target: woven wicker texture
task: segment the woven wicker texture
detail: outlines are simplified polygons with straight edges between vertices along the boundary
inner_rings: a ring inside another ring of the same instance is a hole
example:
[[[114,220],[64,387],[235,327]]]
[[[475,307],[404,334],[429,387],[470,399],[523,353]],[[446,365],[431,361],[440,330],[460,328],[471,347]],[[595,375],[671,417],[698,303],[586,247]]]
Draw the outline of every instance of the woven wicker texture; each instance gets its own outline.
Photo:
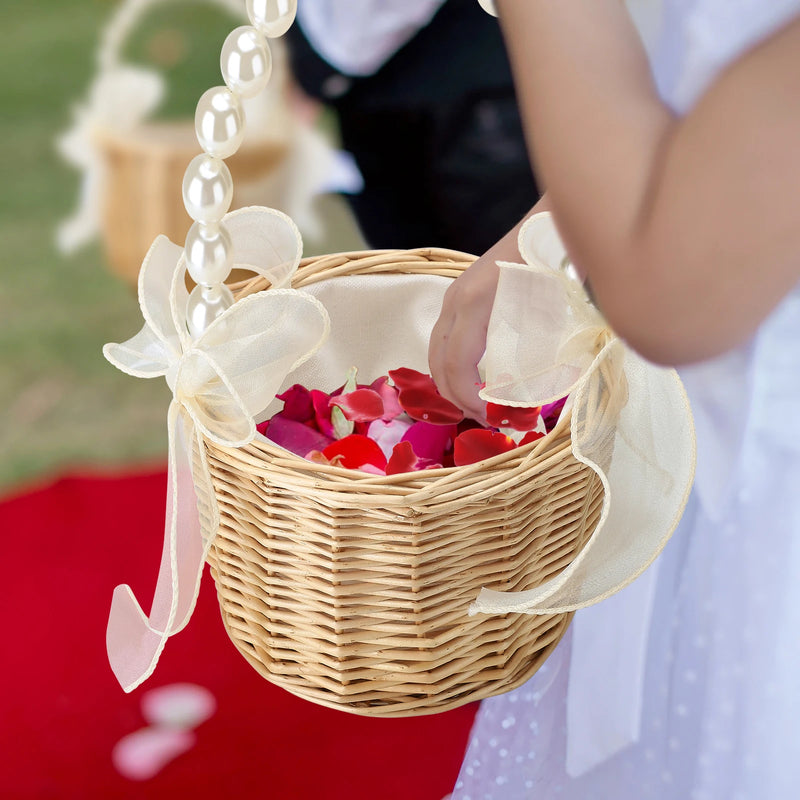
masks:
[[[436,713],[522,685],[541,665],[566,631],[572,615],[467,615],[468,607],[483,586],[506,591],[532,589],[564,568],[580,550],[599,519],[604,491],[595,473],[572,457],[568,415],[564,413],[555,431],[535,443],[471,466],[383,477],[304,461],[261,438],[238,450],[205,443],[222,523],[209,557],[225,625],[235,646],[263,677],[297,695],[323,705],[365,715],[392,717]],[[305,260],[296,274],[295,287],[340,274],[427,273],[455,277],[472,262],[472,257],[450,251],[427,249],[343,254]],[[265,287],[254,281],[239,287],[239,296]]]

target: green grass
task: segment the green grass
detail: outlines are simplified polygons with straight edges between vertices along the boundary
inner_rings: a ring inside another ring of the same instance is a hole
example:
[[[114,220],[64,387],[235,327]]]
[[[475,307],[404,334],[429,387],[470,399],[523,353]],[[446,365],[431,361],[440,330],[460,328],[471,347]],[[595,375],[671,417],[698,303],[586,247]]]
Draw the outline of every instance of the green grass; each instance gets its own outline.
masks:
[[[0,491],[6,492],[37,480],[72,470],[117,468],[163,459],[166,453],[166,410],[170,395],[163,380],[136,380],[116,370],[102,358],[102,344],[129,338],[143,323],[132,288],[109,272],[100,245],[94,244],[67,258],[55,249],[55,228],[77,203],[80,176],[57,155],[53,142],[71,123],[71,107],[83,99],[92,76],[99,33],[117,3],[106,0],[11,0],[4,12],[4,44],[0,51],[0,128],[0,173],[3,177],[0,192],[0,372]],[[218,57],[220,43],[237,22],[208,3],[170,1],[150,12],[125,50],[126,59],[148,63],[153,53],[175,63],[163,68],[170,91],[161,116],[189,116],[201,92],[219,82]],[[315,243],[310,252],[358,245],[349,215],[331,197],[323,204],[334,231],[331,241]]]

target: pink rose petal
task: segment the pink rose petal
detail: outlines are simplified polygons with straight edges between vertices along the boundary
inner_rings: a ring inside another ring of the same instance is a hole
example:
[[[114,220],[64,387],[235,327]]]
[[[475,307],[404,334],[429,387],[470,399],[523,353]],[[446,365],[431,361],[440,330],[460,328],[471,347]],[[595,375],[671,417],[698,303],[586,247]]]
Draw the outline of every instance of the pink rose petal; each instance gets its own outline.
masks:
[[[404,435],[408,431],[412,424],[410,419],[397,417],[387,422],[381,419],[371,422],[366,431],[366,435],[378,444],[386,457],[389,458],[395,445],[402,440]]]
[[[359,471],[375,475],[386,475],[385,470],[373,465],[374,464],[366,463],[358,467]]]
[[[304,457],[310,450],[322,450],[330,444],[333,439],[321,433],[308,425],[276,415],[270,419],[264,432],[265,436],[276,444],[297,455]]]
[[[147,727],[123,737],[114,747],[112,753],[112,763],[121,775],[131,780],[144,781],[154,777],[169,763],[192,748],[197,740],[193,731],[177,728]]]
[[[203,687],[188,683],[177,683],[164,686],[148,691],[142,696],[141,705],[143,717],[151,725],[178,728],[194,728],[209,719],[216,710],[216,701],[212,693]]]
[[[451,447],[456,434],[456,425],[437,425],[422,421],[417,421],[409,427],[402,440],[410,442],[415,453],[421,458],[441,463],[445,454]]]
[[[559,419],[567,398],[566,396],[552,403],[542,406],[541,411],[541,416],[545,424],[545,428],[549,432],[555,427]]]

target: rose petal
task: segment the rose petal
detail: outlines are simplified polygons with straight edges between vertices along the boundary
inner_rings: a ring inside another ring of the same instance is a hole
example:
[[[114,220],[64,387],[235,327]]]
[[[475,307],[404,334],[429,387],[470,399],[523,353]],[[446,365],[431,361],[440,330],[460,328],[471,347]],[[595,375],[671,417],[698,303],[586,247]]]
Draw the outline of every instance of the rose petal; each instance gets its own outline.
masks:
[[[518,444],[520,447],[542,438],[545,436],[545,433],[538,431],[530,431],[522,438]]]
[[[414,471],[420,468],[419,466],[420,460],[414,450],[410,442],[406,441],[402,441],[394,447],[386,468],[386,474],[389,475]]]
[[[398,399],[401,406],[413,419],[425,421],[435,424],[450,424],[459,422],[464,416],[462,411],[439,393],[433,380],[430,376],[408,368],[402,368],[388,372],[398,390]]]
[[[122,738],[114,747],[111,755],[113,764],[119,773],[128,779],[144,781],[154,777],[170,762],[193,747],[196,741],[196,736],[192,731],[176,728],[149,727],[141,729]]]
[[[383,417],[384,413],[384,404],[380,395],[371,388],[359,389],[330,398],[329,404],[340,408],[347,420],[358,422],[370,422]]]
[[[366,464],[370,464],[382,470],[386,468],[387,460],[377,443],[365,436],[358,434],[352,434],[339,440],[333,441],[321,451],[325,457],[331,460],[337,456],[341,456],[341,465],[347,468],[357,469]]]
[[[376,420],[370,423],[365,433],[370,438],[377,443],[387,458],[389,458],[395,445],[402,440],[405,434],[413,423],[407,417],[403,418],[398,417],[387,422],[381,419]]]
[[[497,428],[511,428],[518,431],[529,431],[536,427],[541,411],[541,407],[522,408],[510,407],[488,402],[486,409],[486,419],[489,426]]]
[[[372,383],[370,387],[380,395],[384,405],[383,420],[389,421],[399,416],[403,411],[399,401],[397,388],[389,383],[387,376],[381,376]]]
[[[285,418],[278,414],[269,420],[263,434],[274,443],[299,456],[304,457],[310,450],[324,450],[333,441],[331,437],[326,436],[313,428],[300,422]]]
[[[384,469],[379,468],[375,466],[370,463],[366,463],[358,467],[359,471],[375,475],[385,475],[386,473]]]
[[[331,439],[335,439],[335,433],[331,417],[332,408],[329,402],[330,398],[328,394],[319,390],[310,390],[310,393],[314,410],[314,415],[317,429],[323,434]]]
[[[453,459],[456,466],[465,466],[512,450],[517,446],[512,439],[504,434],[486,429],[471,429],[460,434],[455,438]]]
[[[142,696],[141,707],[143,716],[149,724],[178,728],[195,728],[212,716],[216,709],[216,701],[212,693],[203,687],[188,683],[178,683],[164,686],[148,691]]]
[[[559,419],[567,398],[566,396],[552,403],[543,405],[541,409],[541,416],[544,421],[546,429],[549,432],[555,427]]]
[[[421,458],[441,463],[446,452],[450,450],[457,431],[456,425],[437,425],[422,421],[416,421],[407,431],[403,437],[404,441],[410,442],[415,453]]]
[[[295,384],[281,394],[277,395],[277,399],[283,400],[284,406],[280,413],[287,418],[301,422],[306,422],[310,420],[314,417],[314,407],[310,391],[300,384]]]

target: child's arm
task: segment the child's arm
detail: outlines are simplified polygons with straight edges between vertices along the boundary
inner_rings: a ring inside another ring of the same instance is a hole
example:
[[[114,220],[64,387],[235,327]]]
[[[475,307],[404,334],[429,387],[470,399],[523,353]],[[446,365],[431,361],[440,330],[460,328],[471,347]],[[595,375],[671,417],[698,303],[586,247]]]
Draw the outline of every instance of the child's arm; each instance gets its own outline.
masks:
[[[724,352],[751,334],[800,275],[800,18],[747,54],[725,71],[687,117],[677,120],[659,100],[641,42],[620,0],[499,0],[500,15],[510,53],[533,162],[571,257],[588,274],[595,298],[614,328],[645,356],[667,364],[687,363]],[[495,289],[484,258],[451,287],[431,339],[430,368],[443,393],[468,409],[477,405],[475,358],[485,343],[485,326]],[[483,287],[490,299],[482,303],[473,295]]]
[[[731,65],[685,118],[675,119],[658,99],[638,36],[620,0],[500,0],[500,15],[514,70],[533,160],[548,192],[554,216],[573,259],[588,274],[597,301],[614,328],[645,356],[666,363],[688,362],[720,353],[747,337],[800,278],[800,18]]]

